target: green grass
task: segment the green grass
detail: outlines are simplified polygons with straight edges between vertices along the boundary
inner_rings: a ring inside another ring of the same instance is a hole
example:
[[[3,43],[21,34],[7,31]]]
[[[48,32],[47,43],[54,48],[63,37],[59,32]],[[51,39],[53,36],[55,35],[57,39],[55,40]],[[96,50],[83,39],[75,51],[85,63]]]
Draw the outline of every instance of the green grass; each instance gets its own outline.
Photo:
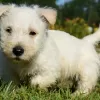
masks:
[[[100,84],[97,85],[95,90],[90,94],[88,96],[84,97],[81,96],[72,98],[71,95],[70,91],[67,89],[63,89],[53,90],[46,92],[48,91],[43,91],[43,90],[41,91],[34,88],[29,87],[25,86],[21,86],[19,87],[15,85],[11,82],[8,84],[1,84],[0,89],[0,100],[100,100]]]

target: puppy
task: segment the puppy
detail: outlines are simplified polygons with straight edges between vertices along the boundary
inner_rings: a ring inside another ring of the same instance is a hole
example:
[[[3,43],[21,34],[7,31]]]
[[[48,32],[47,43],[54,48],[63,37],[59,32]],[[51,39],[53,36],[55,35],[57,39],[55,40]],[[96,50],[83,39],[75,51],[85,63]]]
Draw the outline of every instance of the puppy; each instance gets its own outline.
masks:
[[[2,77],[6,80],[13,80],[19,82],[20,79],[24,79],[27,75],[32,77],[28,79],[31,86],[37,86],[37,84],[40,88],[45,89],[56,83],[58,81],[61,87],[64,82],[66,85],[71,82],[68,82],[69,78],[73,79],[76,75],[79,80],[76,92],[74,93],[77,94],[83,93],[87,94],[92,91],[92,90],[95,86],[97,82],[99,74],[99,66],[100,62],[97,54],[93,45],[86,41],[85,39],[81,40],[64,32],[60,31],[53,30],[49,30],[48,27],[49,24],[54,24],[56,20],[56,17],[57,13],[54,9],[50,8],[41,8],[37,6],[30,7],[24,6],[9,5],[5,5],[0,7],[0,38],[0,48],[1,46],[0,55],[0,73]]]

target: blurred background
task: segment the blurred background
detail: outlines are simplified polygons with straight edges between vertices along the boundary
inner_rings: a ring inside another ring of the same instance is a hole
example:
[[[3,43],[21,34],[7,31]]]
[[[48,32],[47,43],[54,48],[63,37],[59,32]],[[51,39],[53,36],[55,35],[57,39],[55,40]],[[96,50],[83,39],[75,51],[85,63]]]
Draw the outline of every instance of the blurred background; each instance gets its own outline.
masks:
[[[89,34],[91,34],[97,30],[99,26],[100,20],[100,0],[0,0],[1,3],[6,4],[11,3],[20,4],[24,4],[28,5],[37,4],[41,6],[42,7],[46,6],[56,8],[58,12],[58,15],[56,24],[54,26],[50,26],[51,29],[56,29],[65,31],[79,38],[81,38]]]

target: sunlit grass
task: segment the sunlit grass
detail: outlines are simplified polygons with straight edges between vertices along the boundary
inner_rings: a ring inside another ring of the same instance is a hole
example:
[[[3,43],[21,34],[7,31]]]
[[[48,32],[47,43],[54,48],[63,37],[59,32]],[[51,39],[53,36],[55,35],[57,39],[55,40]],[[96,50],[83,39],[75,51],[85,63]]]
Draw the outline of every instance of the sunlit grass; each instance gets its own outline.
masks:
[[[95,89],[92,93],[85,97],[81,96],[74,97],[74,98],[72,97],[70,92],[69,89],[61,89],[48,91],[38,90],[35,88],[33,88],[29,86],[17,86],[11,82],[7,84],[2,83],[0,87],[0,100],[100,100],[100,84],[97,85]]]

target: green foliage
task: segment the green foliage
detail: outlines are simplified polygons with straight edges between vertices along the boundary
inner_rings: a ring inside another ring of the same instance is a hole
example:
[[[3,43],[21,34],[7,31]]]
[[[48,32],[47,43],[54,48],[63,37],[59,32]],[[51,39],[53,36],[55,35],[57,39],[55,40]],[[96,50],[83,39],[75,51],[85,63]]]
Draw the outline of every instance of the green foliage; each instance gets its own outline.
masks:
[[[63,17],[63,19],[69,18],[72,19],[78,17],[85,19],[88,23],[89,21],[89,25],[93,25],[91,24],[96,23],[98,26],[98,24],[100,20],[100,0],[71,0],[70,2],[66,2],[60,9],[61,9],[61,14],[64,15],[59,17]]]
[[[75,37],[81,38],[91,33],[89,31],[89,26],[88,25],[85,21],[84,19],[80,18],[76,18],[72,20],[66,19],[63,26],[61,25],[57,25],[59,24],[55,25],[54,29],[62,30],[67,32],[71,34],[72,35],[77,36]]]
[[[91,23],[98,23],[100,19],[98,13],[94,7],[90,7],[90,10],[88,18],[88,24],[91,25],[93,24]]]

